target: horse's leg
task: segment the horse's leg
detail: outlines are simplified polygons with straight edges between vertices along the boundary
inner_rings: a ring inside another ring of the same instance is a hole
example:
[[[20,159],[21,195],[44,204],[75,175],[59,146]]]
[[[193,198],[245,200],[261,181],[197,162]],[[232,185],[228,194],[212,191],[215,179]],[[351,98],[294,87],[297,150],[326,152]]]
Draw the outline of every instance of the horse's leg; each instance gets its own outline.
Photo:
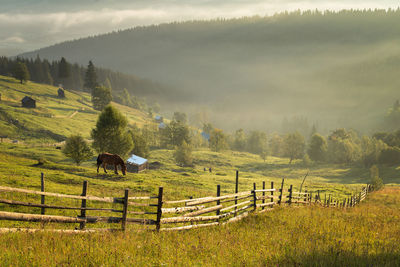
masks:
[[[106,164],[107,163],[103,162],[103,168],[105,173],[107,173],[106,168]]]
[[[99,163],[97,166],[97,173],[99,173],[99,169],[100,165]]]
[[[115,174],[117,174],[118,176],[118,171],[117,164],[114,164],[115,170]]]

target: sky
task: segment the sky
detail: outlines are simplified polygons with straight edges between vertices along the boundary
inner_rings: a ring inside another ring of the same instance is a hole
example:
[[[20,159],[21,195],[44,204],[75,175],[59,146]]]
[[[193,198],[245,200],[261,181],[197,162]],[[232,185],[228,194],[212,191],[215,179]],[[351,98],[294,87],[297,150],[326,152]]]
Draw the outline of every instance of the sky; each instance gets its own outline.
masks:
[[[139,26],[189,20],[204,20],[218,18],[230,18],[259,15],[264,16],[284,11],[301,10],[310,10],[373,9],[377,8],[381,9],[396,8],[400,6],[398,0],[269,0],[78,0],[0,0],[0,56],[12,56],[65,41]]]

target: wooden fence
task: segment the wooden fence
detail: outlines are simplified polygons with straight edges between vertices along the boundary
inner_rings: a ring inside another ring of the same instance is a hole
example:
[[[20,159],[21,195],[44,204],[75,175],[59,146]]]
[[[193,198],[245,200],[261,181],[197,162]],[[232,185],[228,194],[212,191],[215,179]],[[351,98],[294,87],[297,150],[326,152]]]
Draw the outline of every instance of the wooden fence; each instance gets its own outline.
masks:
[[[41,195],[40,204],[0,198],[0,203],[16,207],[21,206],[35,208],[40,208],[40,214],[8,211],[0,211],[0,220],[51,223],[69,223],[79,225],[76,229],[90,231],[95,228],[87,229],[87,224],[102,223],[120,224],[120,230],[126,230],[128,224],[135,224],[140,225],[141,229],[164,231],[183,230],[225,224],[240,220],[253,212],[264,212],[272,210],[275,206],[292,205],[321,205],[325,207],[347,208],[355,206],[365,199],[373,188],[368,184],[357,194],[345,199],[339,200],[325,194],[323,200],[319,191],[295,191],[292,185],[285,189],[284,178],[277,189],[272,181],[268,189],[264,181],[259,189],[254,182],[252,190],[238,192],[238,185],[235,189],[235,193],[231,194],[221,195],[221,188],[218,184],[215,196],[177,200],[163,200],[163,188],[159,187],[157,196],[131,196],[130,191],[126,188],[122,197],[107,197],[89,196],[88,191],[88,181],[83,182],[82,195],[73,195],[45,192],[45,181],[42,173],[41,182],[41,191],[37,191],[10,187],[0,186],[0,192],[7,192],[11,194]],[[45,204],[48,198],[74,199],[80,202],[80,205],[73,206]],[[74,210],[78,212],[78,216],[51,215],[49,210]],[[104,216],[104,213],[119,214],[115,216]],[[238,181],[238,172],[235,179]],[[86,213],[91,212],[91,217]],[[92,215],[97,212],[97,216]],[[108,206],[104,207],[101,203]]]

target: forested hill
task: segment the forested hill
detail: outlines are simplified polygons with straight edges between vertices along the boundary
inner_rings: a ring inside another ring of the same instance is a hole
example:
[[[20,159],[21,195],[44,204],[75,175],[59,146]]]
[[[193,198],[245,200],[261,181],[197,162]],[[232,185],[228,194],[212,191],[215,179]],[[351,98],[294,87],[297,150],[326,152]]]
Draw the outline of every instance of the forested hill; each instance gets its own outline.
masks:
[[[246,127],[275,130],[279,128],[284,117],[299,116],[307,117],[310,122],[318,121],[321,127],[331,128],[339,126],[368,129],[384,116],[385,110],[397,98],[400,85],[400,11],[378,11],[361,11],[285,13],[269,17],[259,17],[225,20],[185,22],[135,28],[63,43],[28,53],[22,56],[40,57],[52,60],[64,56],[73,62],[84,64],[93,59],[99,66],[133,74],[169,85],[175,89],[165,101],[158,100],[163,108],[178,109],[194,113],[208,109],[213,121],[226,128]]]

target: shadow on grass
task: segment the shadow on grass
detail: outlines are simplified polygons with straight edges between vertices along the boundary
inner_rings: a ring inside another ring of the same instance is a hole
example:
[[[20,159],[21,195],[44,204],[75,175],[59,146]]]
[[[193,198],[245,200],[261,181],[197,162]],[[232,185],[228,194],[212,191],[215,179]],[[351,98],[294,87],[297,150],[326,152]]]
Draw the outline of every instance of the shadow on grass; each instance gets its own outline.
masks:
[[[343,251],[339,249],[333,249],[329,252],[324,252],[316,251],[309,254],[303,256],[285,255],[279,262],[279,266],[399,266],[400,260],[400,254],[392,253],[383,253],[371,255],[358,255],[352,252],[347,251]]]

